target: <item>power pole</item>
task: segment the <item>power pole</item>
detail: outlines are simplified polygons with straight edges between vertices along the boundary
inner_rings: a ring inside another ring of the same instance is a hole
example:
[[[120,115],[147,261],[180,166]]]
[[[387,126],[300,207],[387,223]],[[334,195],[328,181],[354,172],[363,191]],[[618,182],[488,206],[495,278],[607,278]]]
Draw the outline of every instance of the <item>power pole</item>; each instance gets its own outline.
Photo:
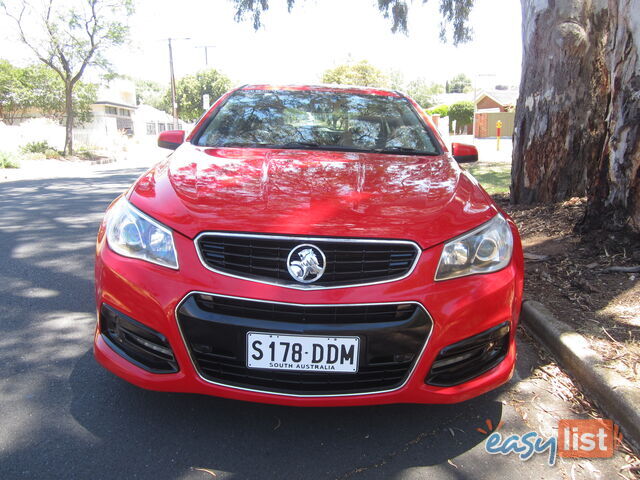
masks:
[[[177,106],[176,95],[176,90],[174,70],[173,62],[172,43],[172,39],[168,38],[169,57],[170,63],[170,75],[171,97],[172,107],[173,125],[173,129],[178,130]]]
[[[174,130],[178,129],[177,103],[176,96],[176,89],[173,59],[172,44],[172,40],[188,40],[191,38],[186,38],[176,39],[168,38],[169,59],[170,65],[170,71],[171,99],[172,105],[173,127]]]
[[[198,48],[202,48],[204,49],[205,59],[205,65],[209,66],[208,65],[208,48],[214,48],[217,46],[213,45],[203,45],[201,46],[196,47]]]

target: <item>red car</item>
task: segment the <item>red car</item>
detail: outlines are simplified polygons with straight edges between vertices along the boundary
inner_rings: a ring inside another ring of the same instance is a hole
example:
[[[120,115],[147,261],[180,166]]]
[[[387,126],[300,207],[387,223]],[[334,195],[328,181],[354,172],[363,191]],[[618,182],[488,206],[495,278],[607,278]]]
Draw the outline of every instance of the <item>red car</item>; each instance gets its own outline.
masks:
[[[98,321],[93,352],[102,366],[135,385],[152,390],[198,393],[251,401],[302,406],[334,406],[397,403],[455,403],[474,397],[505,383],[513,373],[516,352],[515,337],[523,286],[523,258],[517,227],[481,187],[457,162],[478,160],[476,148],[454,143],[450,153],[433,124],[416,103],[399,92],[354,87],[252,85],[236,89],[222,96],[185,139],[184,131],[162,132],[158,144],[176,151],[144,174],[109,207],[98,234],[95,275]]]

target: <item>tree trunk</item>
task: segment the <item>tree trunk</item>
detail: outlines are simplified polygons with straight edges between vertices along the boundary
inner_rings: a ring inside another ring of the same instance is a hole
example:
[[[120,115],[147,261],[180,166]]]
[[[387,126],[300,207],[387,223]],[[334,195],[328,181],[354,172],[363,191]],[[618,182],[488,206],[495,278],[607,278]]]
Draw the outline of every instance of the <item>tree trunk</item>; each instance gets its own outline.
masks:
[[[606,0],[563,0],[544,2],[536,0],[522,0],[523,22],[523,70],[515,121],[511,194],[511,201],[517,203],[554,202],[573,196],[584,196],[588,181],[586,173],[589,166],[597,164],[606,134],[605,120],[609,89],[605,55],[608,27]]]
[[[582,229],[592,229],[603,225],[609,229],[618,230],[627,228],[640,233],[640,19],[640,0],[609,0],[610,31],[608,49],[610,80],[606,138],[598,163],[592,174],[588,190],[589,200],[585,217],[581,225]]]
[[[599,228],[640,230],[640,0],[571,0],[542,2],[538,0],[522,0],[523,18],[523,70],[515,123],[511,193],[512,203],[551,202],[588,194],[587,212],[580,227],[587,229]]]
[[[73,86],[70,81],[65,81],[65,123],[66,127],[65,134],[64,155],[73,155]]]

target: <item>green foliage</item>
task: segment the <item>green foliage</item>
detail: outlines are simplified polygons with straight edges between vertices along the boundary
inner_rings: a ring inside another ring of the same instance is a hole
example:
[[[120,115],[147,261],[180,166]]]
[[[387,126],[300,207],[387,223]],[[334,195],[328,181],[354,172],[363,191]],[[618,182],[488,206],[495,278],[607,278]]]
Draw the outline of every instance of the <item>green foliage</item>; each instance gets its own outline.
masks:
[[[65,119],[65,84],[55,72],[43,65],[32,65],[24,69],[25,73],[23,80],[29,88],[29,95],[25,98],[26,104],[23,108],[32,108],[49,118],[55,119],[61,122]],[[74,125],[80,125],[90,122],[92,118],[91,105],[97,100],[97,85],[78,81],[75,86],[72,96],[73,101],[72,105],[74,121]]]
[[[72,153],[72,129],[74,118],[74,93],[87,68],[97,67],[110,71],[111,67],[105,56],[105,52],[111,47],[124,44],[128,34],[128,26],[122,20],[133,13],[133,0],[76,0],[72,2],[33,2],[26,0],[13,0],[9,2],[0,0],[0,7],[14,24],[17,36],[40,61],[58,75],[69,95],[65,95],[65,106],[67,127],[65,141],[65,153]]]
[[[464,93],[472,91],[472,83],[471,79],[467,77],[464,73],[460,73],[451,79],[447,81],[446,93]]]
[[[388,88],[394,90],[406,91],[404,76],[400,71],[396,70],[392,70],[387,74],[388,80]]]
[[[22,146],[21,149],[22,153],[27,154],[39,154],[46,158],[60,159],[63,157],[62,154],[53,147],[45,140],[41,141],[36,141],[30,142]],[[40,155],[36,155],[37,158]]]
[[[5,60],[0,60],[0,116],[6,123],[11,124],[19,117],[37,115],[62,121],[65,116],[65,93],[64,84],[58,75],[44,65],[33,65],[22,68],[13,66]],[[73,93],[73,103],[74,121],[76,125],[89,122],[92,116],[91,105],[95,102],[97,93],[97,85],[78,81]]]
[[[21,151],[24,153],[44,153],[48,150],[54,149],[49,145],[47,141],[43,140],[44,141],[36,141],[30,142],[26,144],[21,147]]]
[[[167,91],[167,89],[158,83],[153,81],[136,79],[135,81],[136,93],[136,101],[138,105],[143,104],[149,105],[155,108],[161,108]]]
[[[47,149],[44,153],[44,156],[48,159],[62,159],[64,155],[60,152],[52,148],[49,148],[51,149]]]
[[[428,82],[423,78],[419,78],[408,83],[406,89],[407,94],[411,97],[423,108],[428,108],[434,105],[434,96],[441,93],[444,93],[444,86],[432,82]]]
[[[454,46],[471,41],[473,31],[468,25],[469,17],[475,0],[440,0],[440,12],[442,16],[440,39],[447,42],[449,35]],[[404,0],[377,0],[379,10],[385,18],[391,19],[391,31],[394,33],[398,32],[408,34],[408,19],[411,2]],[[262,25],[262,14],[269,8],[269,0],[230,0],[234,5],[236,10],[234,16],[236,21],[240,22],[248,18],[252,21],[253,29],[258,30]],[[296,0],[287,0],[288,9],[290,12]],[[426,3],[427,0],[423,0],[419,3]]]
[[[11,153],[7,152],[1,152],[0,150],[0,168],[19,168],[19,164],[15,158]]]
[[[73,93],[73,102],[72,106],[74,118],[74,125],[80,125],[88,123],[91,121],[93,116],[91,106],[97,99],[98,84],[79,82],[77,83]],[[59,104],[61,112],[64,105],[61,95]]]
[[[7,123],[12,124],[23,98],[28,94],[26,86],[22,80],[22,71],[5,60],[0,60],[0,117]]]
[[[203,114],[202,101],[203,94],[208,94],[210,98],[211,103],[215,102],[219,97],[231,88],[231,80],[225,75],[214,69],[197,72],[195,75],[189,75],[182,78],[176,83],[176,99],[178,106],[178,117],[184,121],[191,122],[196,120]],[[171,95],[169,90],[165,95],[161,106],[167,113],[171,113]]]
[[[84,146],[80,146],[76,151],[75,153],[77,157],[87,160],[94,160],[100,158],[100,156],[95,153],[92,149],[91,147]]]
[[[449,115],[449,107],[446,105],[439,105],[427,110],[428,114],[432,115],[437,114],[441,116],[439,117],[448,117]]]
[[[452,29],[450,34],[453,45],[456,46],[461,43],[468,43],[472,38],[473,34],[473,30],[468,26],[468,22],[470,14],[474,5],[474,0],[440,0],[440,11],[442,18],[440,36],[440,40],[447,43],[449,34],[448,27]]]
[[[372,65],[367,60],[363,60],[357,63],[350,63],[339,65],[334,68],[325,70],[322,76],[322,82],[328,84],[339,84],[363,86],[382,88],[390,88],[390,79],[379,69]]]
[[[474,110],[474,103],[469,101],[463,101],[461,102],[457,102],[450,106],[449,113],[450,125],[455,121],[458,129],[466,125],[472,124],[473,120]]]

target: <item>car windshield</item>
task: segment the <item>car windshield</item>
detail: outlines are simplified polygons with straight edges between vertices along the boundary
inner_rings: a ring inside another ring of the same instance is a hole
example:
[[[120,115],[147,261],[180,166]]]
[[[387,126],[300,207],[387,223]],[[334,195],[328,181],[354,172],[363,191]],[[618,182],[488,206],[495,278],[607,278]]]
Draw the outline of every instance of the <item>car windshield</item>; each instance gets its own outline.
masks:
[[[383,153],[435,155],[439,152],[432,137],[421,122],[416,113],[405,99],[393,96],[358,94],[343,92],[310,90],[306,91],[284,90],[241,90],[234,93],[220,109],[197,140],[197,145],[215,147],[255,147],[358,151],[373,151]]]

